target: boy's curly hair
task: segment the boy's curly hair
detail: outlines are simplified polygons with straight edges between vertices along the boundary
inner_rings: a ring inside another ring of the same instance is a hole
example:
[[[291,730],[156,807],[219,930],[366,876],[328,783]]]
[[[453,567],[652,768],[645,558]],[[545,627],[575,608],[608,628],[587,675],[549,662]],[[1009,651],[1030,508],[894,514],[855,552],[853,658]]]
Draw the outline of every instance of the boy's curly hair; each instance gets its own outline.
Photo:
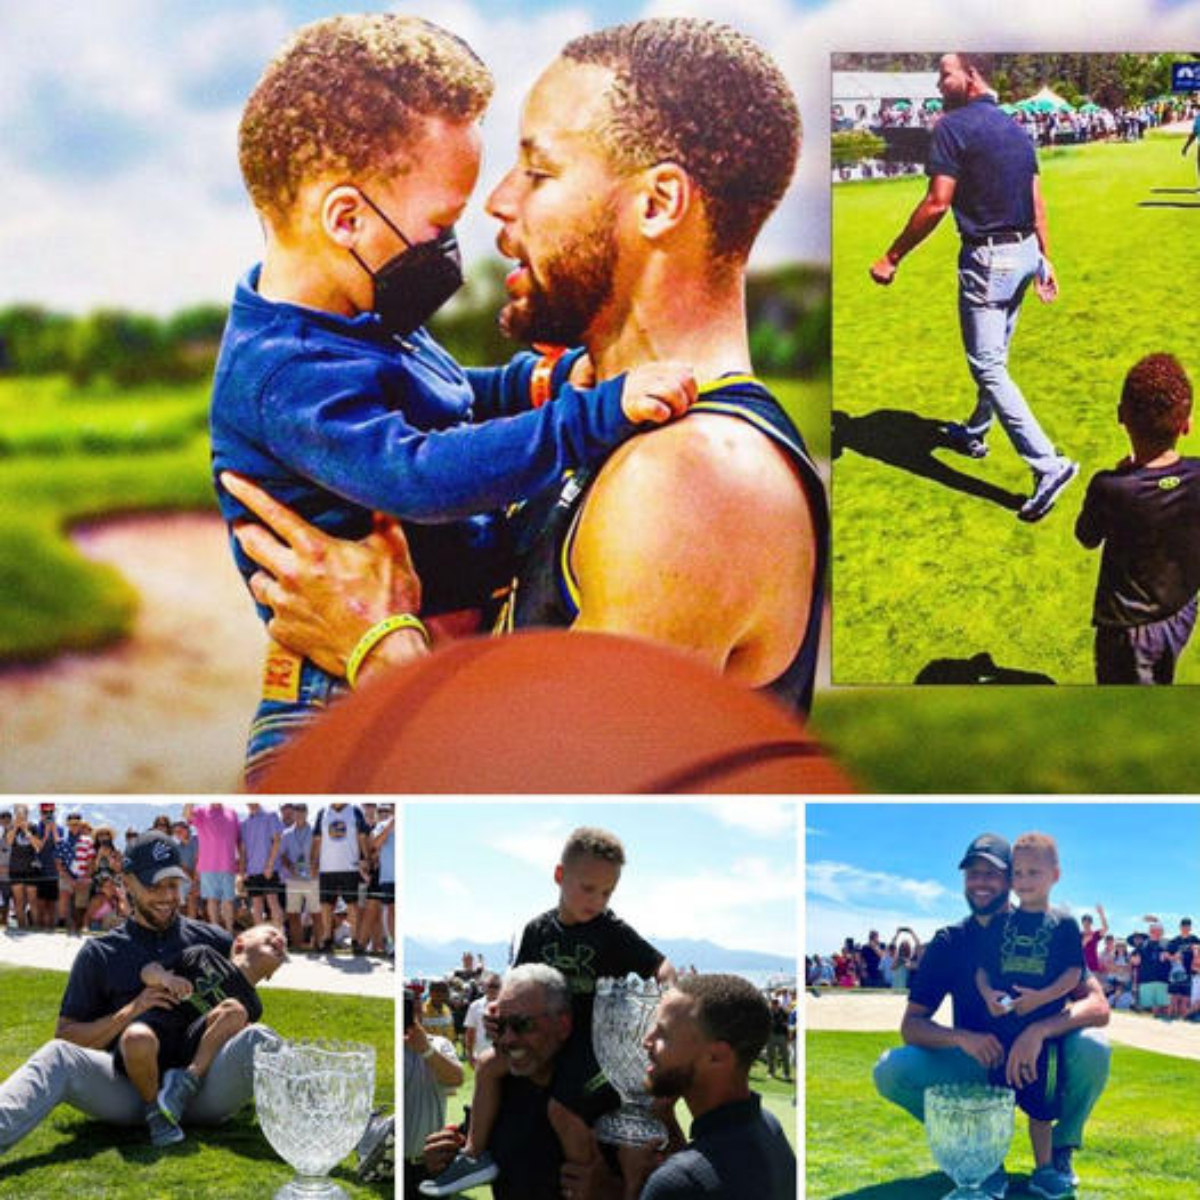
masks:
[[[468,121],[482,113],[494,91],[489,70],[462,39],[423,19],[387,13],[327,18],[302,27],[269,64],[246,104],[239,127],[239,160],[245,185],[256,208],[272,225],[285,226],[303,183],[331,174],[358,175],[386,163],[409,138],[416,118],[432,116]]]
[[[1174,356],[1166,353],[1156,353],[1144,357],[1129,370],[1124,381],[1120,403],[1122,421],[1131,432],[1163,444],[1173,445],[1191,414],[1192,406],[1192,387],[1186,372]]]
[[[712,254],[718,260],[745,259],[763,224],[782,198],[792,177],[800,150],[801,124],[797,101],[778,66],[756,42],[728,26],[698,18],[649,19],[585,34],[569,42],[561,52],[564,59],[608,67],[616,76],[609,92],[609,112],[596,131],[616,167],[635,171],[661,161],[674,161],[689,173],[704,196],[710,225]]]

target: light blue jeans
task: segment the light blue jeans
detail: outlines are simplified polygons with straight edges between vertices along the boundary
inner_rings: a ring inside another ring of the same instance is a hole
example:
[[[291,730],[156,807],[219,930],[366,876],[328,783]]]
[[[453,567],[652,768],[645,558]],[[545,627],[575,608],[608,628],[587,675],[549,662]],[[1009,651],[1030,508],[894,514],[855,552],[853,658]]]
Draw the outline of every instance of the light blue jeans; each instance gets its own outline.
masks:
[[[983,438],[997,417],[1017,452],[1038,476],[1060,469],[1065,460],[1056,452],[1008,370],[1009,349],[1025,292],[1036,274],[1040,253],[1036,237],[1032,235],[1019,242],[975,245],[962,242],[958,264],[960,327],[968,364],[977,388],[977,404],[964,426],[971,436]]]
[[[988,1071],[978,1061],[958,1048],[934,1049],[905,1045],[884,1052],[873,1070],[874,1083],[881,1096],[898,1105],[923,1123],[925,1088],[939,1084],[965,1082],[986,1083]],[[1079,1029],[1065,1036],[1062,1045],[1062,1063],[1066,1078],[1062,1100],[1062,1115],[1053,1128],[1053,1146],[1075,1148],[1082,1145],[1084,1125],[1107,1082],[1112,1051],[1106,1035],[1098,1029]]]

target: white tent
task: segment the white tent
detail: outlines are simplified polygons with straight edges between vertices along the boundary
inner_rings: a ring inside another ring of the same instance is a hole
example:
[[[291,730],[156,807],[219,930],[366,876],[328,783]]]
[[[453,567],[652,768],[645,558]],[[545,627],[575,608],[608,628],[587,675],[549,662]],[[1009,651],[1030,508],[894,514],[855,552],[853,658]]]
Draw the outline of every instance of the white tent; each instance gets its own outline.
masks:
[[[915,108],[921,107],[926,99],[940,98],[936,72],[836,72],[832,73],[832,106],[840,107],[845,118],[855,120],[862,114],[872,123],[877,117],[881,108],[898,100],[905,100]]]

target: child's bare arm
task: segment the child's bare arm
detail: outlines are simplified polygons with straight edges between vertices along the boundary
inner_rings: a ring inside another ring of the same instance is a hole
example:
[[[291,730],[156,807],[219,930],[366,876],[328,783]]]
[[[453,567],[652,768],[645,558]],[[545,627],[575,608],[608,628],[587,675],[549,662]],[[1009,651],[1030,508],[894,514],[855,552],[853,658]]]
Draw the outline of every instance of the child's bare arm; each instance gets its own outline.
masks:
[[[175,998],[180,1000],[185,999],[192,994],[193,987],[190,981],[167,970],[160,963],[152,962],[144,966],[140,974],[141,981],[148,986],[159,987],[171,993]]]
[[[677,982],[677,972],[673,965],[668,959],[664,957],[656,970],[655,977],[658,983],[664,987],[673,987]]]
[[[1078,985],[1082,976],[1081,969],[1075,965],[1066,969],[1051,983],[1040,989],[1026,988],[1016,985],[1019,995],[1014,1004],[1014,1011],[1019,1015],[1023,1015],[1072,993]]]
[[[978,967],[975,976],[976,987],[981,997],[984,1001],[991,1016],[998,1018],[1003,1016],[1009,1011],[1010,1005],[1003,1002],[1002,998],[1010,999],[1004,990],[993,987],[987,973],[983,967]]]

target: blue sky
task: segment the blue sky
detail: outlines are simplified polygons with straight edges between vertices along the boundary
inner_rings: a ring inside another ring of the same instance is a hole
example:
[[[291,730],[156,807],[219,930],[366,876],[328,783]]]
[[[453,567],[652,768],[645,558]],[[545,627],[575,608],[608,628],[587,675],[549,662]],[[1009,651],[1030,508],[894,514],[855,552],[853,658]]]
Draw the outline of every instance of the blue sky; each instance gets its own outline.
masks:
[[[913,927],[923,940],[938,927],[967,915],[957,866],[966,847],[979,832],[996,832],[1010,839],[1033,830],[1051,834],[1058,843],[1062,875],[1051,900],[1079,915],[1103,903],[1113,932],[1123,935],[1145,926],[1144,915],[1160,916],[1173,934],[1182,915],[1200,920],[1200,804],[1111,803],[1088,801],[1084,803],[944,804],[808,804],[806,819],[806,951],[829,952],[849,936],[862,941],[873,927],[886,939],[902,924]]]
[[[825,0],[568,0],[445,0],[435,6],[278,0],[63,0],[50,5],[0,0],[0,176],[6,184],[0,222],[0,304],[30,300],[73,312],[109,304],[164,314],[191,303],[227,300],[234,281],[260,253],[260,236],[236,169],[236,127],[242,103],[266,61],[297,25],[332,12],[391,9],[426,13],[473,44],[493,69],[499,86],[484,128],[485,156],[477,201],[495,184],[514,154],[519,101],[533,78],[570,36],[602,25],[649,15],[697,15],[730,21],[764,43],[781,64],[798,94],[807,136],[797,182],[759,241],[757,262],[828,260],[828,54],[833,50],[896,48],[992,48],[1151,49],[1191,44],[1200,21],[1200,0],[1061,0],[1013,0],[1001,7],[988,0]],[[495,230],[477,202],[459,227],[468,262],[490,254]]]
[[[745,798],[704,804],[608,803],[410,803],[406,805],[402,910],[406,935],[418,940],[506,941],[524,922],[558,902],[553,870],[566,837],[577,825],[596,825],[618,834],[626,847],[627,865],[610,907],[650,940],[681,937],[706,939],[723,946],[795,956],[798,942],[797,907],[798,890],[796,804]]]

